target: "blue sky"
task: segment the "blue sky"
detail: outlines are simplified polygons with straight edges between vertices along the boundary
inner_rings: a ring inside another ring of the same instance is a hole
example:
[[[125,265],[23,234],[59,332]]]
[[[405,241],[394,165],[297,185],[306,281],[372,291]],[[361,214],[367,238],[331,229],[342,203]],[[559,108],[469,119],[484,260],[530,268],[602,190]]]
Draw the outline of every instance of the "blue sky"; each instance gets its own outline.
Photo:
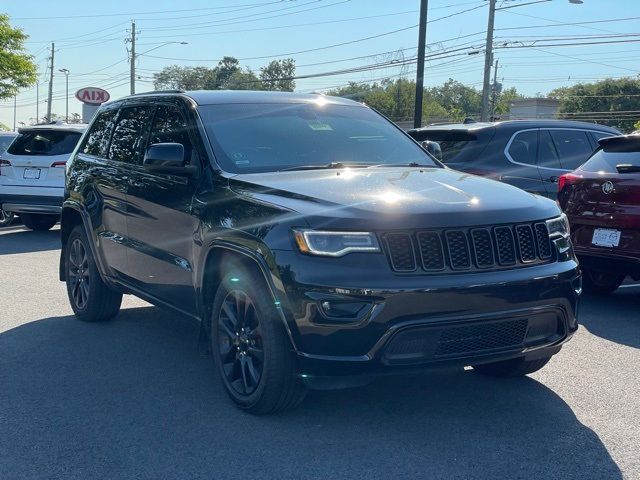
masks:
[[[114,99],[129,93],[127,49],[125,42],[132,18],[136,21],[138,52],[152,51],[139,56],[137,91],[152,90],[152,74],[171,64],[214,66],[224,54],[240,58],[242,64],[256,70],[274,58],[295,57],[298,75],[332,71],[416,56],[419,0],[185,0],[181,2],[162,0],[91,2],[76,0],[53,1],[45,0],[16,1],[3,2],[0,11],[10,15],[12,25],[22,28],[30,37],[27,45],[40,67],[40,117],[46,112],[46,67],[51,41],[56,41],[53,112],[65,114],[65,80],[60,68],[69,69],[70,112],[81,112],[81,104],[72,96],[76,89],[86,86],[105,87]],[[495,55],[500,65],[498,77],[506,87],[515,86],[523,94],[545,93],[554,88],[608,77],[637,76],[640,72],[639,51],[640,35],[640,2],[636,0],[585,0],[582,5],[570,4],[568,0],[552,1],[500,10],[496,14],[495,44],[520,48],[499,49]],[[427,42],[430,53],[443,56],[426,64],[426,82],[429,86],[443,83],[450,77],[469,85],[481,87],[483,54],[468,55],[483,48],[488,10],[487,0],[429,0]],[[352,81],[369,81],[389,76],[414,75],[415,65],[387,67],[370,71],[299,80],[297,91],[318,91]],[[35,86],[17,96],[17,120],[25,122],[36,115],[36,90]],[[13,126],[13,100],[0,102],[0,122]],[[615,41],[620,43],[561,47],[542,47],[545,37],[550,43]],[[499,0],[498,6],[525,4],[534,0]],[[635,34],[639,37],[612,37],[619,34]],[[161,46],[164,42],[189,42],[185,46],[174,43]],[[557,25],[581,22],[602,22],[577,25]],[[341,43],[345,45],[308,51]]]

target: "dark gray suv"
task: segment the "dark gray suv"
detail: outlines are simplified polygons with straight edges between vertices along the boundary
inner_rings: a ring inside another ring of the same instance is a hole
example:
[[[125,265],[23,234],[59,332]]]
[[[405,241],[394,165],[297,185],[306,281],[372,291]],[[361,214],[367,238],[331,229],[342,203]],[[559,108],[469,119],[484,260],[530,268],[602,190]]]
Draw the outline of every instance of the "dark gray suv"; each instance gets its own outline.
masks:
[[[606,126],[582,122],[558,120],[515,120],[489,123],[471,123],[439,125],[410,130],[409,134],[418,141],[435,141],[440,145],[443,163],[454,169],[487,177],[504,182],[534,193],[555,199],[557,191],[557,182],[560,175],[576,169],[588,159],[597,147],[599,138],[621,134],[618,130]]]

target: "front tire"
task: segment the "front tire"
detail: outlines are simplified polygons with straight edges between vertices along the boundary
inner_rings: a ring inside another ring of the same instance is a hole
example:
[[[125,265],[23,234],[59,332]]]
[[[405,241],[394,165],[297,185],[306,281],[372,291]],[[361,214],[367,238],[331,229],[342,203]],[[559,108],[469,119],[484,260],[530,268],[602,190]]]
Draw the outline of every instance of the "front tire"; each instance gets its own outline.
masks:
[[[552,357],[546,357],[534,360],[526,360],[522,357],[498,362],[475,365],[473,366],[474,370],[481,374],[494,377],[499,377],[503,378],[508,377],[514,377],[523,376],[537,371],[544,367]]]
[[[295,356],[278,312],[271,300],[272,296],[263,279],[249,271],[243,279],[228,274],[224,277],[215,295],[210,326],[213,355],[224,386],[229,396],[239,408],[253,414],[269,414],[293,408],[303,400],[306,393],[303,383],[297,376]]]
[[[625,279],[626,275],[622,274],[601,272],[582,268],[583,278],[583,288],[586,293],[601,295],[608,295],[615,291]]]
[[[0,208],[0,227],[5,227],[10,225],[13,221],[15,216],[12,212],[8,212]]]
[[[37,231],[46,231],[51,229],[57,222],[59,218],[59,215],[41,214],[22,214],[21,217],[23,222],[26,227],[32,230]]]
[[[100,275],[87,239],[82,226],[76,226],[72,231],[65,246],[65,273],[67,292],[71,306],[77,318],[87,322],[98,322],[110,320],[117,314],[120,308],[122,299],[122,293],[114,291],[105,284]]]

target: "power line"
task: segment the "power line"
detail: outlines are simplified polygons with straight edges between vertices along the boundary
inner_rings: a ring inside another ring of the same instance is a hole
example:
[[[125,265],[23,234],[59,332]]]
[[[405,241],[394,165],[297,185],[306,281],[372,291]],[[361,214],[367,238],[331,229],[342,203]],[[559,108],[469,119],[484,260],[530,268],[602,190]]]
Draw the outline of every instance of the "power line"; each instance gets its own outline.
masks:
[[[495,31],[512,30],[535,29],[540,28],[544,28],[564,26],[582,26],[590,24],[606,23],[626,21],[636,20],[640,19],[640,17],[626,17],[624,18],[618,18],[612,19],[591,21],[575,22],[559,23],[536,25],[527,25],[510,27],[496,28]],[[535,18],[543,18],[541,17],[532,17]]]

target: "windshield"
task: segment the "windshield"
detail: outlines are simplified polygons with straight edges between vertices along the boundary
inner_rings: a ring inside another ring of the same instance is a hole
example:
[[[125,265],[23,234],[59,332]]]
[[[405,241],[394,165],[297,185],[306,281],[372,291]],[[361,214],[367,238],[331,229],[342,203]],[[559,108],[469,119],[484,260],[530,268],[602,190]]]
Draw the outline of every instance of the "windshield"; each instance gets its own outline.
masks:
[[[640,151],[628,151],[624,152],[608,151],[601,149],[594,153],[592,157],[581,167],[581,170],[588,172],[617,173],[616,166],[623,164],[630,165],[634,167],[640,167]]]
[[[488,135],[482,135],[466,130],[442,130],[436,129],[432,130],[424,129],[411,134],[416,138],[422,141],[428,140],[437,142],[440,146],[442,154],[442,162],[446,164],[455,162],[472,161],[476,159],[478,155],[486,145],[489,139]]]
[[[355,164],[359,166],[413,164],[440,167],[437,163],[419,146],[383,117],[368,108],[358,106],[303,104],[224,104],[203,106],[199,110],[219,164],[223,170],[235,173],[249,173],[281,170],[307,166],[320,168],[332,164],[349,166]]]
[[[27,155],[50,156],[68,154],[72,152],[81,136],[81,132],[75,132],[56,130],[38,130],[21,133],[9,147],[8,152],[13,155]]]

